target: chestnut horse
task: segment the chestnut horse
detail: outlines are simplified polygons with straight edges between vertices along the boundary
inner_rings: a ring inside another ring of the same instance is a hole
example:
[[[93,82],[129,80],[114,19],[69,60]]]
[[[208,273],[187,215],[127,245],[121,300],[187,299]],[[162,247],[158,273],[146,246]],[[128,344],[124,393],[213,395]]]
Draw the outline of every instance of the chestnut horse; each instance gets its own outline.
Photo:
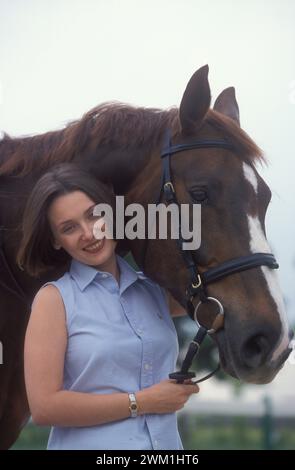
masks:
[[[263,158],[260,150],[239,125],[239,112],[233,87],[223,90],[210,110],[210,90],[208,82],[208,67],[204,66],[191,77],[183,96],[180,107],[167,110],[137,108],[119,103],[102,104],[61,130],[31,137],[11,138],[6,135],[0,142],[0,289],[1,295],[0,318],[0,338],[3,348],[3,362],[0,366],[0,446],[5,449],[12,445],[29,415],[23,376],[23,341],[33,296],[42,283],[61,275],[66,266],[58,266],[40,279],[33,279],[16,267],[15,258],[21,234],[20,225],[27,197],[35,181],[50,167],[59,162],[74,161],[88,169],[100,180],[111,183],[117,195],[125,195],[127,204],[135,202],[145,205],[156,201],[161,185],[161,151],[166,130],[170,130],[173,144],[169,164],[172,187],[178,203],[202,203],[202,240],[200,249],[193,253],[195,267],[200,276],[216,266],[225,266],[229,259],[240,260],[258,253],[271,253],[265,235],[264,218],[272,192],[257,172],[255,165]],[[289,354],[290,333],[279,288],[272,266],[262,261],[246,270],[238,269],[206,286],[206,295],[218,299],[224,309],[224,325],[212,336],[217,343],[223,368],[231,375],[247,382],[264,383],[272,380]],[[169,290],[182,305],[186,305],[186,292],[191,278],[175,240],[136,240],[127,243],[137,263],[149,276]],[[210,313],[204,310],[200,321],[210,327]],[[195,140],[212,143],[217,145],[194,145]],[[195,291],[193,301],[197,301],[201,291]]]

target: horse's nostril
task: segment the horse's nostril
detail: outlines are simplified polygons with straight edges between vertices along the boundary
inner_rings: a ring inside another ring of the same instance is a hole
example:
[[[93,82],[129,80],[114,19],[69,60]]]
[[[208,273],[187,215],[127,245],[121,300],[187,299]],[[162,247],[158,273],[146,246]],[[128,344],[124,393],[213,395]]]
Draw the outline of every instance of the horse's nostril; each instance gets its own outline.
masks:
[[[270,350],[269,344],[265,336],[261,335],[255,335],[248,339],[244,344],[241,349],[241,358],[244,364],[248,367],[252,368],[256,368],[260,366],[264,361],[266,357]]]

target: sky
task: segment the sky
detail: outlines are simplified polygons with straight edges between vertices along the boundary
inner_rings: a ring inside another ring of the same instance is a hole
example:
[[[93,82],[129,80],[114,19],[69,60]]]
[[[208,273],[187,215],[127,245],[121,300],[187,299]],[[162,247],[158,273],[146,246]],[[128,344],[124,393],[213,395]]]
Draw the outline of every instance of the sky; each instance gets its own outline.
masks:
[[[240,109],[241,125],[264,151],[268,161],[268,167],[257,168],[272,190],[273,196],[267,217],[267,234],[274,252],[280,263],[280,279],[290,318],[295,321],[295,292],[294,287],[295,265],[295,178],[294,132],[295,126],[295,0],[212,0],[205,2],[198,0],[0,0],[0,130],[15,136],[39,133],[59,128],[102,102],[116,100],[138,105],[164,108],[179,104],[188,79],[202,65],[209,64],[209,77],[213,100],[227,86],[235,86]]]

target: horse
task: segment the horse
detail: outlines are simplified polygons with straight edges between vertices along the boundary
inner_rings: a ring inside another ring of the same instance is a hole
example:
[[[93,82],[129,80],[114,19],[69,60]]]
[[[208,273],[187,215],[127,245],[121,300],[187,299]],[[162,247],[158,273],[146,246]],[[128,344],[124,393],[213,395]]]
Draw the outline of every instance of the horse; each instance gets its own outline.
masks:
[[[174,239],[128,240],[123,249],[130,250],[137,264],[146,274],[168,290],[177,301],[185,307],[188,302],[198,315],[195,319],[207,328],[211,328],[216,314],[215,307],[222,308],[223,322],[213,329],[212,337],[218,348],[222,367],[230,375],[246,382],[267,383],[273,379],[290,353],[289,345],[292,334],[289,328],[275,270],[277,266],[266,239],[265,228],[265,215],[272,193],[257,171],[257,163],[264,161],[262,152],[250,137],[240,127],[238,106],[233,87],[225,89],[217,98],[212,109],[207,65],[194,72],[187,85],[179,107],[164,110],[153,108],[135,107],[117,102],[103,103],[89,111],[80,119],[72,122],[62,129],[35,136],[13,138],[5,134],[0,143],[0,288],[1,294],[0,339],[3,346],[3,362],[0,366],[0,445],[4,450],[12,445],[29,416],[23,373],[23,342],[32,300],[37,291],[44,282],[59,277],[66,268],[62,263],[35,280],[17,266],[16,255],[21,236],[21,222],[26,200],[35,182],[49,168],[61,162],[74,162],[90,171],[98,179],[112,186],[116,195],[124,195],[126,204],[139,203],[146,208],[149,203],[176,200],[178,204],[201,204],[202,239],[200,248],[184,256]]]

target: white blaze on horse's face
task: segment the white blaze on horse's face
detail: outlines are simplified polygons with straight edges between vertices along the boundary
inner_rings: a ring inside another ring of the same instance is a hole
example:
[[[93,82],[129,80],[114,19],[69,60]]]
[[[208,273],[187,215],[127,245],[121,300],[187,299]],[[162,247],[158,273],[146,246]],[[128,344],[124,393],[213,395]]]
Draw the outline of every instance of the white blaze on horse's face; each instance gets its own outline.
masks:
[[[271,296],[276,306],[281,322],[281,334],[277,345],[273,352],[271,360],[276,361],[289,345],[288,323],[283,300],[275,270],[270,269],[262,265],[261,269],[264,276]],[[248,221],[250,245],[250,249],[252,253],[262,252],[271,253],[269,245],[267,241],[260,221],[258,217],[248,214],[247,217]],[[254,170],[247,164],[243,162],[243,170],[245,178],[252,186],[256,194],[258,195],[258,182]]]

